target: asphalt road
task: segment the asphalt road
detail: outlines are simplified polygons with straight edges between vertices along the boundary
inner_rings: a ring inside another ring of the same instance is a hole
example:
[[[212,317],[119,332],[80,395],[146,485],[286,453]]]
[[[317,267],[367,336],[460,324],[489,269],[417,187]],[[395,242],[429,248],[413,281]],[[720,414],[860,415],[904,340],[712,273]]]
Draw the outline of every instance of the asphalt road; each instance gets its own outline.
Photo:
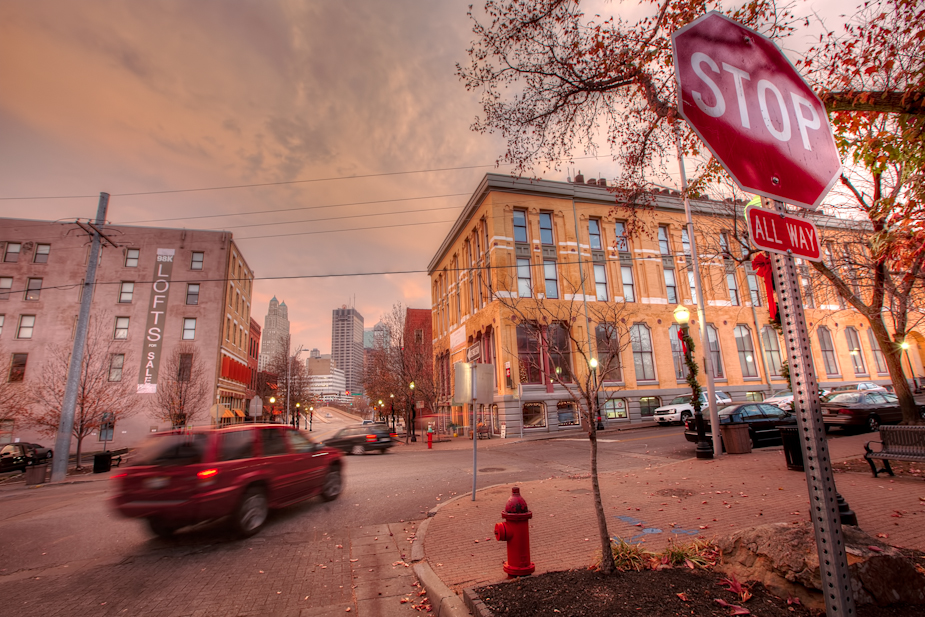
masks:
[[[413,536],[413,522],[424,519],[428,510],[441,502],[472,490],[473,458],[471,450],[410,449],[399,444],[390,453],[346,457],[345,491],[337,501],[326,503],[317,498],[272,514],[259,536],[243,542],[229,535],[222,524],[211,524],[188,530],[167,541],[152,537],[142,521],[122,519],[108,508],[109,481],[46,485],[28,488],[4,485],[0,491],[0,597],[7,597],[7,605],[0,604],[0,614],[41,615],[149,614],[156,605],[164,615],[195,614],[187,609],[209,596],[216,615],[232,606],[240,614],[320,615],[333,606],[343,613],[346,600],[361,608],[357,595],[350,595],[358,571],[356,557],[349,559],[362,535],[392,523],[390,534]],[[584,475],[589,472],[589,444],[580,432],[575,437],[521,442],[494,440],[478,442],[477,483],[480,488],[559,476]],[[627,470],[693,457],[693,446],[684,440],[681,427],[655,427],[606,437],[600,442],[599,463],[601,473]],[[302,568],[294,588],[271,594],[259,575],[288,568]],[[335,413],[329,419],[321,413],[312,433],[319,441],[353,420]],[[171,601],[164,606],[154,601],[169,591]],[[178,568],[185,568],[183,581],[174,578]],[[315,564],[311,571],[300,567],[309,561]],[[151,581],[163,581],[156,589]],[[252,606],[252,613],[239,607]]]

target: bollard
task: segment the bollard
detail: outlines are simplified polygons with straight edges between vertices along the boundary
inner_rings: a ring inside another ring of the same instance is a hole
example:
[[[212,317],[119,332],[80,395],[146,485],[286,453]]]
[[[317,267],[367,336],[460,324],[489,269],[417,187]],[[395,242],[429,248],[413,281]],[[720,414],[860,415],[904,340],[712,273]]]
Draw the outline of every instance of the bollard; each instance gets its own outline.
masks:
[[[532,516],[525,501],[520,495],[520,487],[512,487],[512,494],[508,501],[502,514],[505,521],[495,525],[495,540],[507,542],[507,560],[503,565],[503,570],[510,576],[528,576],[534,572],[535,566],[530,557],[529,520]]]

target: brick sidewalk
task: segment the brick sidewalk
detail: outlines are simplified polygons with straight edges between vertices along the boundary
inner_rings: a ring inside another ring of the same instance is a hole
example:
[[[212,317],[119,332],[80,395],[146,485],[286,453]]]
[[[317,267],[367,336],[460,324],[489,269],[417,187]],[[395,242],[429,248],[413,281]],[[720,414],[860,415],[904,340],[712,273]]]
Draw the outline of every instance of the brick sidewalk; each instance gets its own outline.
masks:
[[[783,452],[780,447],[758,449],[746,455],[726,455],[716,460],[689,459],[631,473],[601,475],[601,489],[610,535],[658,551],[674,539],[682,543],[697,537],[709,538],[765,523],[807,520],[809,502],[805,473],[787,470]],[[480,490],[473,502],[469,494],[439,508],[430,523],[423,545],[426,558],[436,574],[458,594],[463,588],[496,582],[507,577],[500,568],[507,555],[505,544],[494,540],[493,529],[510,494],[510,485]],[[521,485],[521,493],[534,515],[530,525],[532,556],[538,572],[587,567],[600,551],[589,477],[531,481]],[[885,543],[925,550],[925,485],[920,479],[874,477],[869,473],[838,473],[835,478],[838,490],[857,514],[861,529],[871,534],[886,534]],[[832,462],[860,457],[872,435],[857,435],[828,441]]]

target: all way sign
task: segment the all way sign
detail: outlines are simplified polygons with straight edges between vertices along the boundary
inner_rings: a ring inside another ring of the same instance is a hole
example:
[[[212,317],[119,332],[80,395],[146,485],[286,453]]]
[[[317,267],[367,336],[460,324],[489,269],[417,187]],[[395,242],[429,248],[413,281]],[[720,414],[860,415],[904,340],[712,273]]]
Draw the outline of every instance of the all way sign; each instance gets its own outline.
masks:
[[[746,211],[752,244],[760,249],[772,252],[786,254],[791,251],[794,256],[813,261],[822,261],[818,230],[813,223],[801,218],[785,215],[753,206],[749,206]]]

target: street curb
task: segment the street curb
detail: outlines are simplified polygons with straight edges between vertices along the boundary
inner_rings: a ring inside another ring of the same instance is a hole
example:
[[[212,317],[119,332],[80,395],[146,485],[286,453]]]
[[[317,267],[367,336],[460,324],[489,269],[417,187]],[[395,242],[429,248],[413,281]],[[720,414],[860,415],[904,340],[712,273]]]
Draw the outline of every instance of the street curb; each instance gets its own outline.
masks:
[[[475,617],[494,617],[491,611],[479,597],[474,588],[465,588],[463,594],[465,604]]]
[[[434,615],[438,617],[468,617],[470,613],[463,600],[444,584],[425,560],[414,564],[413,569],[420,582],[425,589],[433,607]]]

